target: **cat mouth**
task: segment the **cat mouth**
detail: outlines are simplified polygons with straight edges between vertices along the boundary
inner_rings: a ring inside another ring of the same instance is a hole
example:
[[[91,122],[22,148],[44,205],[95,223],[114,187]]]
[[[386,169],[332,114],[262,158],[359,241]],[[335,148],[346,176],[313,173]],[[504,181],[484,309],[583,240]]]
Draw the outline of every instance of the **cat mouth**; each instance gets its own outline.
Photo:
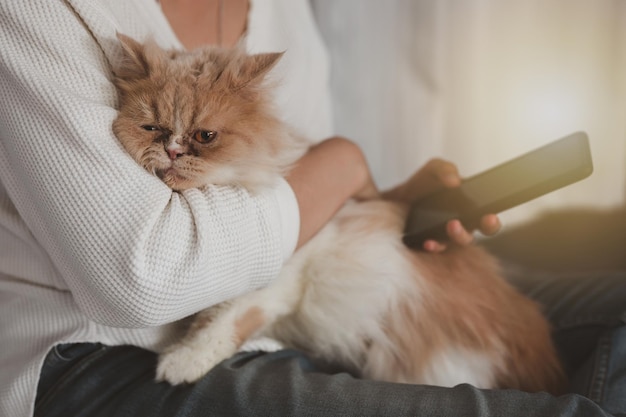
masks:
[[[186,180],[186,177],[180,175],[178,171],[174,167],[169,167],[169,168],[157,170],[156,175],[161,179],[168,184],[175,182]]]

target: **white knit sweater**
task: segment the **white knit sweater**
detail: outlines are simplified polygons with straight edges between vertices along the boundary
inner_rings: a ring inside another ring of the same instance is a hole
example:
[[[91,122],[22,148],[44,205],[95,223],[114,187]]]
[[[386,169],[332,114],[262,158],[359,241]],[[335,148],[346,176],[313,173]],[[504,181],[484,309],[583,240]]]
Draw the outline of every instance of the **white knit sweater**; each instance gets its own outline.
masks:
[[[14,0],[0,2],[0,417],[32,416],[39,371],[45,354],[55,343],[89,341],[114,345],[131,344],[157,350],[173,336],[171,323],[210,305],[269,284],[293,250],[298,233],[298,209],[293,192],[283,180],[274,189],[255,197],[240,189],[219,187],[175,193],[137,165],[125,152],[112,134],[111,124],[116,114],[116,94],[111,81],[110,63],[118,59],[116,30],[141,40],[152,34],[163,47],[180,46],[155,0]],[[314,26],[308,4],[303,0],[251,0],[246,44],[249,51],[288,51],[274,73],[281,81],[275,98],[283,118],[314,139],[330,135],[330,112],[325,51]]]

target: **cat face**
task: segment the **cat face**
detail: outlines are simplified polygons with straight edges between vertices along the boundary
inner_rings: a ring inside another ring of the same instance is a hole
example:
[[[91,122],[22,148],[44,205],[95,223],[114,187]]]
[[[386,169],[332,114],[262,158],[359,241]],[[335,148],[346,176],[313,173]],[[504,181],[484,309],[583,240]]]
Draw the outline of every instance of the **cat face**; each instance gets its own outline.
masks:
[[[219,185],[241,185],[252,190],[271,184],[301,153],[301,146],[284,125],[272,113],[269,94],[262,80],[283,54],[275,53],[248,55],[240,49],[207,48],[189,52],[163,50],[153,43],[141,44],[123,35],[118,35],[124,52],[123,62],[115,72],[115,84],[119,91],[120,111],[113,125],[114,133],[133,158],[150,172],[156,175],[175,191],[212,184]]]

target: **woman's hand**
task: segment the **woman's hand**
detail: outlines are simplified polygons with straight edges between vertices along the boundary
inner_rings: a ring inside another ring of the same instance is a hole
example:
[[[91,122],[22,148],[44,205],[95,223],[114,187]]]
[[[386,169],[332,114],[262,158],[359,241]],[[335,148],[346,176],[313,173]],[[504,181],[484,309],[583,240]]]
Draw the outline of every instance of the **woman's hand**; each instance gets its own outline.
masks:
[[[458,187],[461,183],[461,178],[455,165],[451,162],[440,159],[433,159],[428,162],[404,183],[384,193],[383,198],[392,200],[401,201],[409,204],[416,200],[443,188],[451,188]],[[459,220],[450,220],[447,225],[447,233],[452,243],[459,245],[470,245],[474,239],[471,231],[466,230]],[[485,235],[493,235],[501,229],[500,219],[494,214],[489,214],[482,217],[478,230]],[[433,240],[426,240],[423,245],[423,249],[430,252],[443,252],[447,247],[446,243]]]

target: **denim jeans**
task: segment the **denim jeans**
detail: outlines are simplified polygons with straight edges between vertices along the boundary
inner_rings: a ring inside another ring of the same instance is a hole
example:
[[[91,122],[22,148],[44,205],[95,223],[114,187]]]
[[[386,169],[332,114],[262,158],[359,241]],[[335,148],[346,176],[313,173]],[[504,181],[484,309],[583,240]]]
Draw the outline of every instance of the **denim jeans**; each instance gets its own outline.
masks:
[[[555,330],[554,337],[571,379],[571,393],[558,397],[542,393],[527,393],[514,390],[481,390],[466,384],[450,388],[361,380],[341,371],[335,372],[320,368],[299,351],[287,350],[271,353],[254,352],[240,353],[220,364],[197,383],[178,386],[154,382],[156,354],[133,346],[106,346],[99,344],[73,344],[56,346],[46,358],[38,389],[35,416],[42,417],[104,416],[108,417],[165,416],[334,416],[450,416],[455,417],[520,416],[626,416],[626,274],[621,273],[578,276],[531,275],[518,271],[511,274],[511,281],[523,291],[543,304]]]

